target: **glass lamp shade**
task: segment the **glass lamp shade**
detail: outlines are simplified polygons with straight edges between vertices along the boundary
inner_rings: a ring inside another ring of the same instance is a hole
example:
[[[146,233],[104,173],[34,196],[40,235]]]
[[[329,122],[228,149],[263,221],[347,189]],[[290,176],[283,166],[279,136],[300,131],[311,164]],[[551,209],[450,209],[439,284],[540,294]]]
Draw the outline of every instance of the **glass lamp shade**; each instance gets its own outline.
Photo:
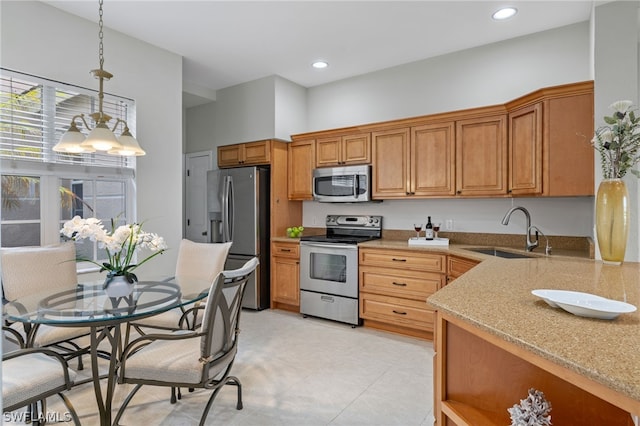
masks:
[[[91,146],[83,146],[82,144],[85,140],[84,134],[80,132],[73,122],[69,129],[63,135],[58,143],[53,148],[54,152],[71,153],[82,153],[95,152],[95,149]]]
[[[129,156],[141,156],[146,155],[146,152],[142,149],[137,141],[131,134],[127,129],[120,137],[119,141],[122,147],[109,150],[108,154],[116,155]]]
[[[106,151],[120,149],[121,145],[111,130],[103,123],[99,123],[89,134],[81,145],[83,147],[91,147],[96,150],[101,151]]]

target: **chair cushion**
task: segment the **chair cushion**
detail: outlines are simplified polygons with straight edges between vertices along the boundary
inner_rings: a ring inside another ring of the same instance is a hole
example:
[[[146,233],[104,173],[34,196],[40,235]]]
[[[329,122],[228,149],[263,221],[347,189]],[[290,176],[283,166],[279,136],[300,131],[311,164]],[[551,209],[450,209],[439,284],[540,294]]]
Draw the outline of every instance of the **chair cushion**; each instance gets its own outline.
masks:
[[[0,251],[2,266],[2,285],[5,299],[11,301],[43,289],[61,290],[74,288],[77,284],[75,243],[69,242],[53,246],[4,248]]]
[[[60,362],[56,359],[41,353],[32,353],[23,355],[7,360],[2,361],[2,401],[4,407],[9,407],[39,396],[40,395],[46,395],[54,393],[53,390],[65,385],[64,376],[64,368]],[[72,382],[75,378],[76,374],[73,370],[69,370],[69,376]]]
[[[124,373],[126,378],[141,380],[158,381],[169,383],[183,383],[196,385],[201,383],[204,365],[200,360],[200,338],[190,338],[182,340],[173,341],[159,340],[153,342],[129,357],[126,361]],[[219,374],[228,365],[219,365],[209,371],[209,377],[212,378]]]
[[[42,347],[73,339],[87,335],[91,332],[89,328],[75,327],[59,327],[42,324],[38,328],[32,347]],[[13,323],[10,327],[25,336],[23,324],[21,323]]]
[[[212,282],[224,268],[228,253],[232,243],[197,243],[189,240],[183,239],[180,244],[175,273],[176,279],[185,278],[202,280]]]

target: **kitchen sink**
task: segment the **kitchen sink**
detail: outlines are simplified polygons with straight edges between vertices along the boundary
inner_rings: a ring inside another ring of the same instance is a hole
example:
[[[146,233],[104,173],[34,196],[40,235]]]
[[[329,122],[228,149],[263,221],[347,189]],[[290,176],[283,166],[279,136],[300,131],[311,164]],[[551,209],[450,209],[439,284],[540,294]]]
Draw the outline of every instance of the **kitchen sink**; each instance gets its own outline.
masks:
[[[505,251],[498,248],[492,247],[483,247],[481,248],[470,248],[464,249],[471,251],[503,258],[507,258],[511,259],[516,258],[530,258],[534,256],[520,252],[515,252]]]

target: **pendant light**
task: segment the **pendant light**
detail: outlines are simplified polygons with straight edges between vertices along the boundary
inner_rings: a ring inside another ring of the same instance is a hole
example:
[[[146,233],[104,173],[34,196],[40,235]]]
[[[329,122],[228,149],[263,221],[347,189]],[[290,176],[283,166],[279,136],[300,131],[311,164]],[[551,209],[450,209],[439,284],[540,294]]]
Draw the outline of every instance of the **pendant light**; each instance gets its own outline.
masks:
[[[103,0],[99,0],[99,69],[90,71],[99,81],[99,89],[98,98],[99,102],[98,112],[90,114],[96,126],[92,129],[88,124],[83,113],[72,117],[69,128],[53,148],[55,152],[78,153],[89,153],[97,151],[105,151],[110,155],[139,156],[146,154],[131,133],[125,120],[117,118],[113,128],[109,129],[108,124],[112,117],[103,112],[103,103],[104,95],[103,88],[104,80],[112,79],[113,75],[103,69],[104,60],[103,47]],[[86,129],[90,131],[87,137],[79,130],[76,123],[77,119],[81,120]],[[114,133],[119,124],[124,125],[121,135],[118,139]]]

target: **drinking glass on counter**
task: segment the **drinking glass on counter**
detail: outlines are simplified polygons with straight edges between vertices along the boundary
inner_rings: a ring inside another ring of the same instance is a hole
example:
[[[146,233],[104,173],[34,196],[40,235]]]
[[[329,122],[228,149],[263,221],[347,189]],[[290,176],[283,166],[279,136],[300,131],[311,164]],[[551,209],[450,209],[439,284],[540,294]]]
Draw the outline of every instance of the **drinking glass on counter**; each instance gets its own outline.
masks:
[[[434,238],[438,238],[438,232],[441,226],[441,222],[436,221],[436,222],[433,223]]]
[[[416,232],[416,239],[419,239],[420,237],[420,232],[422,229],[422,224],[414,224],[414,229]]]

